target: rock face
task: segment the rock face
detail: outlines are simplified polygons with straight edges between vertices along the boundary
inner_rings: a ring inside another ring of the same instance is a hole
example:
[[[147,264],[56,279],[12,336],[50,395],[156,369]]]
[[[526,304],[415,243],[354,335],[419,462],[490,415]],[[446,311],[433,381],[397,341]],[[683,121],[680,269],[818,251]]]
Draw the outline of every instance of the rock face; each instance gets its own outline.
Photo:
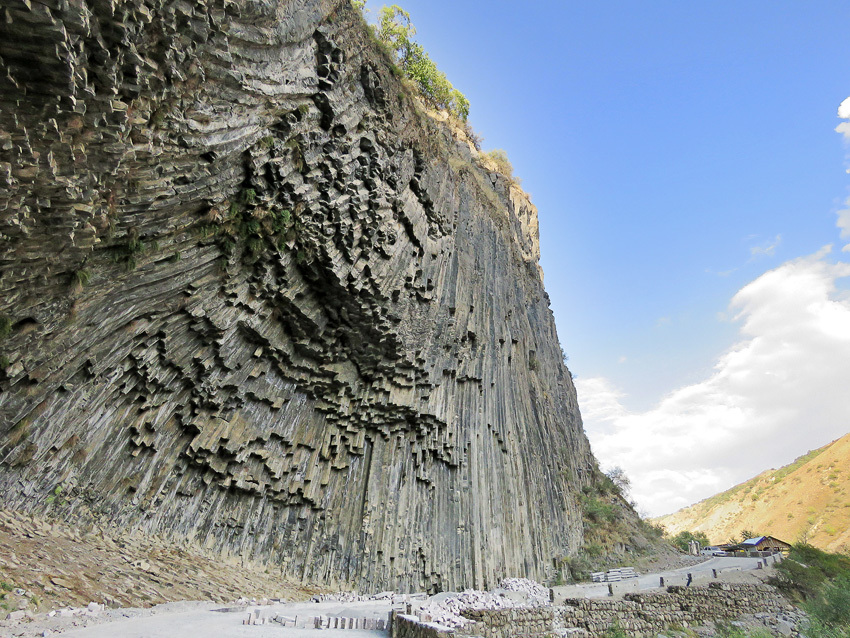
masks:
[[[0,501],[5,506],[85,523],[190,541],[213,551],[275,565],[285,575],[328,584],[434,590],[490,586],[506,575],[544,579],[556,560],[581,545],[581,526],[576,495],[596,467],[581,425],[573,384],[564,365],[539,268],[536,212],[526,196],[504,176],[488,170],[460,131],[423,112],[347,2],[324,0],[117,0],[8,0],[0,21],[0,399]]]

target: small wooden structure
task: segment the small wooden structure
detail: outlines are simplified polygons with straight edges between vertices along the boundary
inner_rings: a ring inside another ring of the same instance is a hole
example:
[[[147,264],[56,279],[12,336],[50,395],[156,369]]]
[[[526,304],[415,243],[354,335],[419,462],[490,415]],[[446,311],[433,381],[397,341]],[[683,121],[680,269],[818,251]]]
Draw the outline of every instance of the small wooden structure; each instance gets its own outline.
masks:
[[[774,553],[779,552],[786,554],[791,550],[791,544],[771,536],[761,536],[745,540],[731,549],[749,551],[770,552]]]

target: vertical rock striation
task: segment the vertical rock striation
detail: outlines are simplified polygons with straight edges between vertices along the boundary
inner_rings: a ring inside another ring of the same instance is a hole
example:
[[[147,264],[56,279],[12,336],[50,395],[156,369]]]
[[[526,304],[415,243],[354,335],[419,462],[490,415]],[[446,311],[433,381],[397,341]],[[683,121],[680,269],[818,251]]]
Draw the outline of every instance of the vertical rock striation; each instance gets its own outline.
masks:
[[[0,318],[0,503],[87,523],[188,540],[211,550],[277,565],[285,575],[316,582],[427,590],[491,585],[505,575],[545,578],[556,560],[582,543],[576,494],[595,466],[580,420],[574,388],[563,362],[540,271],[536,212],[526,196],[504,176],[488,171],[460,130],[423,113],[347,2],[324,0],[6,0],[0,12]]]

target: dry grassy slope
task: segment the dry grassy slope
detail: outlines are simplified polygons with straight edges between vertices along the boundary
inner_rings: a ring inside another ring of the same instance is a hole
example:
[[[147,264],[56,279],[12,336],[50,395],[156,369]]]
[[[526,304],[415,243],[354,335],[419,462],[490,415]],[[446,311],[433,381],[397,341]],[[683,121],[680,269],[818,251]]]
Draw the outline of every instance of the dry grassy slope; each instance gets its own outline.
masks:
[[[725,542],[745,529],[793,542],[806,538],[813,545],[831,551],[850,549],[850,445],[850,433],[824,447],[812,451],[779,470],[768,470],[757,476],[722,493],[668,515],[657,518],[654,522],[664,525],[671,535],[683,530],[704,531],[713,543]]]

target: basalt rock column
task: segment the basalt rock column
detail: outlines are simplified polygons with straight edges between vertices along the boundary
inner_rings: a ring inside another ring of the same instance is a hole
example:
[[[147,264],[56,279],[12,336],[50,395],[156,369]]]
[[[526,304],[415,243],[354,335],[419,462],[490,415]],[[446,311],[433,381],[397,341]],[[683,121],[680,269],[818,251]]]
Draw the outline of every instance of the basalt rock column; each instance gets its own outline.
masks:
[[[526,196],[504,176],[490,171],[459,130],[426,114],[400,82],[349,3],[312,0],[227,2],[8,0],[0,27],[0,334],[0,502],[86,524],[189,540],[211,551],[277,566],[285,576],[362,588],[442,589],[491,585],[506,574],[544,578],[556,559],[580,545],[581,525],[575,495],[595,465],[581,424],[571,379],[563,362],[539,267],[536,212]]]

